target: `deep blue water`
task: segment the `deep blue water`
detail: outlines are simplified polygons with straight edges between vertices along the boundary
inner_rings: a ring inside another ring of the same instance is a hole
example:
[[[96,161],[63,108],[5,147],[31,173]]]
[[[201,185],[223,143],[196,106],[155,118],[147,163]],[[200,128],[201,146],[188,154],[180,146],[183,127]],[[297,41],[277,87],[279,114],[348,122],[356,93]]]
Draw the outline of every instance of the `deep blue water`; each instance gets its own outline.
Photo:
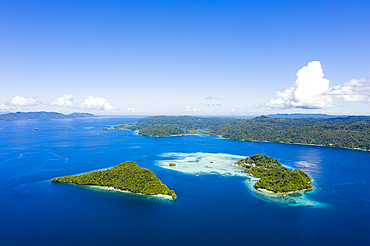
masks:
[[[311,146],[236,141],[200,135],[191,135],[182,137],[156,138],[140,136],[129,130],[106,130],[102,128],[137,121],[129,118],[99,118],[89,119],[0,122],[0,245],[197,245],[370,245],[370,152]],[[162,168],[155,165],[155,161],[161,159],[160,154],[165,152],[192,153],[196,152],[233,154],[246,156],[257,153],[266,154],[293,168],[300,168],[314,179],[315,190],[305,194],[306,198],[327,206],[295,206],[263,200],[248,189],[244,182],[245,178],[210,175],[196,176]],[[176,202],[114,192],[104,192],[67,184],[51,183],[50,179],[57,176],[70,175],[111,167],[128,160],[136,161],[140,166],[151,169],[170,189],[174,189],[179,198]]]

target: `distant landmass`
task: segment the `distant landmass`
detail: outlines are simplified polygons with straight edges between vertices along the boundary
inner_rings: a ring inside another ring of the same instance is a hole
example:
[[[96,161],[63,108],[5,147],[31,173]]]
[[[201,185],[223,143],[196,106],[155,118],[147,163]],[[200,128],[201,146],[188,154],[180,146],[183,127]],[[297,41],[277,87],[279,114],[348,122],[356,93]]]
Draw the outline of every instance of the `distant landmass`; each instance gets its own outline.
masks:
[[[273,118],[287,118],[291,119],[306,118],[338,118],[349,117],[345,115],[337,116],[339,115],[316,114],[308,114],[294,113],[292,114],[271,114],[267,115],[268,117]]]
[[[159,180],[153,172],[148,169],[142,168],[135,162],[131,161],[127,161],[109,169],[90,172],[78,175],[53,178],[51,181],[56,182],[71,183],[81,185],[94,185],[108,187],[124,191],[129,191],[135,193],[140,193],[148,195],[166,195],[171,197],[176,201],[177,196],[173,190],[169,190],[169,188]]]
[[[42,120],[61,119],[74,119],[78,118],[97,117],[93,114],[85,113],[75,113],[69,114],[67,115],[55,112],[50,112],[43,111],[39,112],[25,112],[9,113],[1,115],[0,116],[0,121],[4,121],[23,120]]]
[[[327,117],[327,115],[320,115],[324,117],[312,117],[315,115],[309,115],[293,114],[306,117],[295,118],[283,117],[277,118],[262,116],[251,119],[223,118],[211,117],[213,118],[184,116],[154,116],[141,119],[135,124],[116,125],[114,129],[125,129],[138,130],[140,135],[161,137],[166,136],[182,135],[198,133],[224,137],[235,140],[252,141],[266,141],[271,142],[294,143],[350,148],[355,149],[370,150],[370,117],[366,116],[341,116]]]

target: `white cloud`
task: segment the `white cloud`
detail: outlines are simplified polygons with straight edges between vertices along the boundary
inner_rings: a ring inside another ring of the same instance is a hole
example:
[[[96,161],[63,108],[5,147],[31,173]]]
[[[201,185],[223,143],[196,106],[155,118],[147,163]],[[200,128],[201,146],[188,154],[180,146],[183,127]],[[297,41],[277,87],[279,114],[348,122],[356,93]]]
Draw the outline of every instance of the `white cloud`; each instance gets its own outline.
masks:
[[[0,106],[0,110],[10,109],[6,106],[7,105],[2,104]]]
[[[219,99],[219,98],[212,96],[210,96],[205,99],[210,100],[215,100]]]
[[[185,111],[188,112],[201,112],[199,110],[194,108],[192,109],[191,110],[190,106],[186,106],[186,107]]]
[[[133,108],[129,108],[125,109],[121,108],[120,111],[127,112],[140,112],[138,110]]]
[[[21,97],[17,95],[11,101],[7,103],[8,105],[19,106],[33,106],[37,105],[42,104],[41,102],[31,97],[30,97],[27,99],[23,97]]]
[[[80,104],[76,107],[88,109],[105,110],[113,110],[116,108],[111,104],[110,104],[106,98],[100,97],[94,97],[91,95]]]
[[[53,106],[63,107],[67,107],[71,108],[74,107],[73,102],[72,104],[73,98],[73,94],[67,95],[68,94],[64,94],[63,96],[51,101],[51,102],[46,105]]]
[[[370,103],[370,81],[363,79],[359,80],[353,79],[340,86],[329,87],[329,80],[325,79],[321,64],[319,61],[312,61],[306,66],[300,69],[297,73],[297,79],[293,87],[286,89],[282,92],[276,92],[277,98],[275,99],[271,99],[265,106],[271,109],[301,108],[318,109],[329,107],[333,105],[333,98],[337,98],[349,102],[361,102]]]
[[[128,112],[138,112],[138,110],[137,109],[129,108],[125,110]]]
[[[312,61],[302,68],[296,73],[297,78],[293,87],[286,89],[282,92],[277,92],[277,99],[272,99],[265,105],[269,108],[281,108],[279,109],[292,108],[319,109],[332,106],[333,104],[331,96],[325,93],[329,90],[329,80],[324,78],[323,70],[319,61]]]
[[[329,95],[333,95],[332,96],[343,100],[349,102],[370,102],[370,81],[364,79],[360,80],[353,79],[348,82],[345,83],[341,86],[335,86],[329,89],[330,90],[326,93]]]
[[[211,107],[219,107],[223,105],[219,104],[207,104],[204,106]],[[203,105],[204,105],[204,104],[203,103]]]

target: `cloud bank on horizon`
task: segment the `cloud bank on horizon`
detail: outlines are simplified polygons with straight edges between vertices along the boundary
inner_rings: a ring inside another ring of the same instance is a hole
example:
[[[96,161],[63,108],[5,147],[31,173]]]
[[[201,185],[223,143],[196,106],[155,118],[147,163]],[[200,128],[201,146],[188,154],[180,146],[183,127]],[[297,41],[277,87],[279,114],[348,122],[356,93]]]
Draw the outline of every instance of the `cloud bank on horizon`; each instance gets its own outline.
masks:
[[[51,106],[64,107],[72,108],[74,107],[73,100],[73,94],[67,95],[68,94],[64,94],[63,96],[51,101],[47,105]]]
[[[81,108],[88,109],[103,110],[108,111],[116,109],[112,104],[108,102],[107,98],[99,97],[94,97],[91,95],[76,107]]]
[[[46,105],[53,106],[61,107],[74,108],[91,109],[98,110],[102,110],[109,111],[117,109],[110,103],[109,103],[107,98],[99,97],[94,97],[91,95],[78,105],[74,105],[72,101],[73,101],[73,94],[68,95],[64,94],[63,96],[51,101],[51,102]]]
[[[360,79],[353,79],[341,85],[334,86],[330,87],[330,81],[324,77],[323,69],[319,61],[312,61],[300,69],[296,74],[297,78],[293,86],[282,91],[276,92],[276,98],[263,105],[266,108],[270,110],[281,110],[298,108],[303,109],[322,109],[335,106],[334,98],[348,102],[357,102],[370,103],[370,80]],[[138,109],[128,108],[127,109],[116,107],[109,102],[107,98],[90,96],[78,104],[73,104],[73,94],[66,94],[53,100],[44,105],[55,107],[62,107],[72,109],[76,109],[95,110],[117,112],[138,113]],[[27,98],[17,95],[8,102],[4,104],[0,104],[0,110],[10,110],[15,107],[37,106],[44,103],[32,97]],[[189,105],[186,108],[177,112],[186,113],[202,113],[202,109],[195,108]],[[218,103],[202,103],[203,107],[211,108],[221,107],[222,105]],[[220,99],[219,97],[209,96],[204,99],[215,102]],[[230,112],[235,113],[233,109]]]
[[[53,100],[45,105],[56,107],[74,108],[79,109],[88,109],[108,111],[112,111],[117,110],[115,111],[134,112],[139,112],[135,109],[131,108],[125,109],[114,107],[108,100],[108,98],[99,97],[95,97],[91,95],[79,104],[77,105],[73,104],[73,94],[68,95],[64,93],[64,95]],[[20,107],[29,106],[37,106],[43,103],[30,96],[27,100],[25,97],[21,97],[17,95],[9,102],[0,105],[0,110],[7,110],[12,109],[8,106],[16,106]]]
[[[281,92],[280,91],[276,92],[277,97],[276,99],[272,99],[264,105],[270,109],[288,109],[292,108],[315,109],[321,109],[334,106],[333,98],[337,98],[349,102],[370,102],[370,81],[353,79],[349,82],[344,83],[341,87],[340,85],[332,87],[329,86],[329,80],[325,78],[321,64],[319,61],[312,61],[302,68],[296,73],[297,78],[293,86]]]
[[[42,104],[41,102],[32,97],[30,97],[27,99],[23,97],[21,97],[17,95],[17,96],[14,97],[10,102],[6,103],[7,105],[16,106],[33,106]]]

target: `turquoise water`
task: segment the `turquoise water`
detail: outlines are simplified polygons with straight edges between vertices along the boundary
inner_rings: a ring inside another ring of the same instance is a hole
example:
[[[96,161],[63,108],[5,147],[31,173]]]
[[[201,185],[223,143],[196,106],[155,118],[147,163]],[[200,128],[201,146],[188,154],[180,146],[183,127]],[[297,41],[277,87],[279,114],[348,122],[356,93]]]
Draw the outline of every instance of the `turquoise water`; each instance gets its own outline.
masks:
[[[89,119],[0,122],[0,245],[73,245],[77,244],[102,245],[231,245],[370,245],[370,228],[368,224],[370,217],[370,152],[311,146],[236,141],[201,135],[190,135],[182,137],[154,138],[140,136],[129,130],[103,130],[116,124],[136,122],[134,118],[99,118]],[[77,174],[99,169],[109,168],[127,160],[136,161],[140,166],[151,169],[170,189],[174,189],[179,199],[175,201],[118,192],[110,192],[65,184],[51,183],[50,179],[57,176]],[[287,197],[279,197],[253,190],[253,181],[244,175],[241,170],[231,164],[234,159],[258,153],[265,154],[277,159],[285,165],[294,168],[299,168],[308,173],[314,180],[315,190],[302,194],[293,194]],[[178,162],[176,169],[168,168],[167,162]]]

